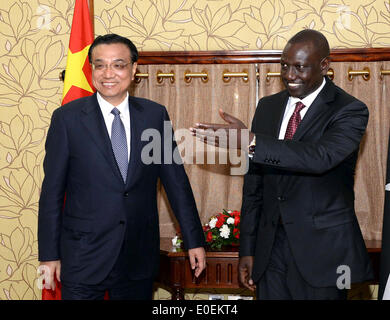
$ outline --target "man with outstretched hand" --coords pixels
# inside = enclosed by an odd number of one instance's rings
[[[369,258],[354,209],[354,175],[359,146],[367,125],[369,113],[365,104],[336,86],[326,76],[330,64],[328,40],[319,32],[307,29],[296,34],[288,42],[281,55],[281,76],[286,90],[260,99],[253,119],[248,141],[241,141],[238,133],[237,147],[250,152],[249,169],[244,178],[240,243],[239,280],[248,288],[256,291],[258,299],[322,299],[346,299],[350,283],[361,282],[374,278]],[[190,130],[206,143],[216,138],[216,130],[248,130],[242,122],[220,110],[220,115],[228,123],[222,125],[199,123]],[[217,139],[215,143],[229,146],[229,141],[221,141]]]

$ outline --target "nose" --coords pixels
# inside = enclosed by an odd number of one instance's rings
[[[107,65],[103,71],[103,75],[105,78],[109,78],[113,77],[115,73],[113,71],[110,65]]]

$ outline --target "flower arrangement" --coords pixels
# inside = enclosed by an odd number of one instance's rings
[[[239,245],[240,229],[240,211],[228,211],[224,210],[215,216],[211,217],[208,223],[203,226],[203,230],[205,235],[206,241],[209,246],[214,249],[219,249],[223,246]]]
[[[235,246],[239,245],[240,231],[240,211],[228,211],[224,210],[216,215],[211,217],[208,223],[206,223],[203,227],[206,243],[213,249],[219,249],[223,246]],[[180,232],[172,239],[173,246],[179,247],[181,246],[182,240],[180,236]]]

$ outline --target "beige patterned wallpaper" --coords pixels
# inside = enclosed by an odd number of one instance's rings
[[[390,1],[378,0],[263,0],[243,0],[237,1],[215,0],[177,0],[133,1],[108,0],[104,1],[95,1],[96,13],[96,33],[114,32],[129,35],[141,50],[233,50],[260,49],[282,49],[288,38],[303,28],[317,29],[325,33],[333,47],[381,47],[389,45],[390,17]]]
[[[25,1],[1,0],[0,5],[0,250],[0,299],[40,299],[40,292],[37,286],[37,212],[42,176],[42,162],[44,154],[44,142],[52,111],[60,105],[63,87],[58,78],[59,72],[65,68],[66,56],[73,11],[73,0],[31,0]],[[249,0],[234,1],[217,0],[95,0],[95,34],[114,32],[130,37],[142,51],[151,50],[231,50],[282,49],[288,38],[303,28],[313,28],[326,33],[332,48],[347,47],[381,47],[390,46],[390,1],[380,0]]]

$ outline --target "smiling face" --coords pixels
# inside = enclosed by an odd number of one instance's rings
[[[95,87],[105,100],[115,106],[119,105],[124,100],[127,95],[127,92],[134,78],[137,66],[137,63],[132,63],[130,50],[125,44],[119,43],[113,43],[111,44],[99,44],[92,50],[91,57],[92,65],[104,65],[104,68],[92,68],[92,80]],[[125,67],[121,69],[116,68],[117,65]]]
[[[281,58],[281,76],[284,84],[290,95],[302,99],[317,89],[322,84],[323,78],[326,75],[329,68],[329,57],[322,57],[319,51],[311,41],[302,41],[300,42],[292,43],[288,43],[284,49]]]

